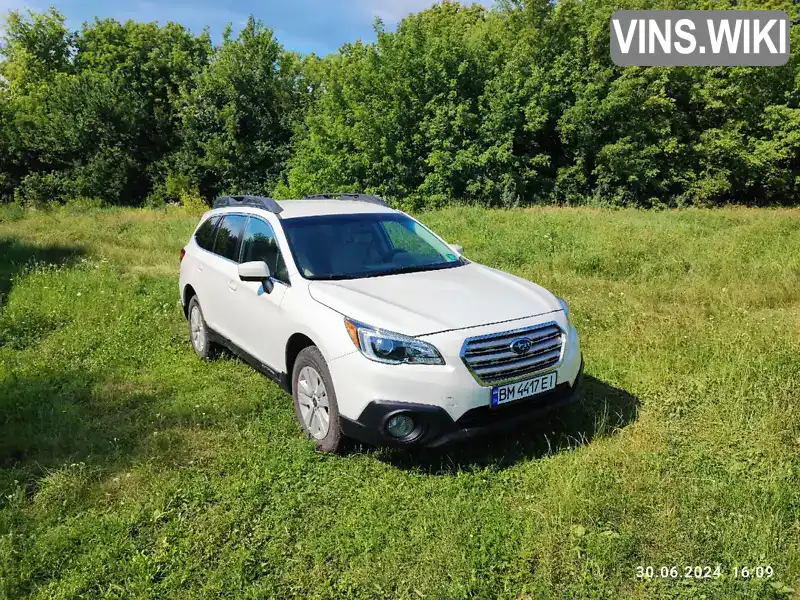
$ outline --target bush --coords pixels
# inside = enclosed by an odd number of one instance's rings
[[[179,204],[191,213],[196,214],[204,212],[208,210],[209,206],[200,194],[197,184],[193,182],[189,176],[181,173],[169,172],[163,185],[158,188],[162,194],[162,206],[166,203],[174,203]]]
[[[70,196],[69,187],[69,179],[66,174],[55,172],[41,172],[26,175],[14,193],[14,201],[23,206],[33,208],[42,208],[52,203],[63,203]]]
[[[133,158],[120,148],[105,148],[90,157],[88,161],[73,168],[70,173],[72,178],[71,190],[73,197],[88,197],[101,199],[109,204],[136,204],[136,198],[130,194],[130,186],[138,168]]]
[[[26,215],[26,211],[23,205],[17,202],[11,202],[4,205],[0,205],[0,222],[15,222],[24,219]]]
[[[208,204],[197,192],[191,193],[187,192],[182,194],[181,193],[180,202],[184,209],[185,209],[192,214],[201,214],[210,209]]]
[[[82,196],[78,196],[69,199],[66,203],[65,208],[74,212],[89,212],[103,208],[105,205],[101,199]]]

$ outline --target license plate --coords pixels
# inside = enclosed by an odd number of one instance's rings
[[[493,387],[491,397],[491,406],[495,407],[505,403],[511,402],[527,398],[551,391],[556,387],[557,379],[557,372],[551,372],[539,376],[508,384]]]

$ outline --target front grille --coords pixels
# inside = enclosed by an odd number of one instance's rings
[[[465,341],[461,353],[461,357],[467,367],[481,384],[487,385],[522,378],[556,365],[561,359],[564,341],[564,333],[556,323],[553,322],[533,327],[470,338]],[[532,342],[527,352],[521,354],[511,350],[512,343],[525,337]]]

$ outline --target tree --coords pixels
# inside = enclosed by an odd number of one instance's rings
[[[212,48],[207,33],[195,37],[178,24],[164,26],[107,20],[84,25],[79,34],[66,31],[64,17],[53,9],[46,13],[11,13],[6,31],[0,72],[6,80],[5,161],[4,194],[16,188],[17,196],[34,204],[86,196],[112,203],[140,203],[161,176],[158,165],[178,147],[180,139],[175,97],[190,78],[206,64]]]
[[[763,8],[763,3],[701,0],[625,0],[622,5],[603,0],[501,0],[492,11],[447,0],[402,21],[393,33],[375,21],[376,43],[348,43],[330,57],[301,56],[284,50],[271,30],[252,17],[234,40],[229,29],[219,47],[212,47],[207,31],[195,36],[179,25],[96,20],[71,33],[59,11],[11,13],[0,50],[0,196],[41,204],[88,195],[112,204],[154,202],[200,196],[207,200],[222,192],[275,194],[284,197],[322,191],[363,191],[377,193],[416,209],[461,201],[496,206],[550,202],[654,206],[737,202],[762,205],[797,203],[800,186],[800,6],[788,0],[770,0],[769,7],[786,10],[792,20],[789,64],[776,68],[618,67],[610,62],[609,16],[619,8]]]
[[[487,192],[486,140],[481,137],[485,86],[496,68],[486,10],[478,5],[466,8],[448,1],[404,20],[394,34],[377,29],[378,41],[373,46],[359,42],[345,45],[340,54],[327,58],[321,72],[321,92],[309,109],[303,129],[295,142],[285,194],[294,195],[321,190],[365,189],[396,198],[404,198],[416,205],[442,203],[452,199],[477,199]]]
[[[11,11],[8,15],[5,29],[3,33],[3,42],[0,46],[0,76],[12,94],[24,94],[30,87],[51,79],[55,73],[72,71],[72,54],[76,34],[68,31],[65,25],[65,17],[52,6],[47,12],[37,12],[29,10],[24,13],[20,11]]]
[[[251,17],[236,39],[231,39],[229,29],[209,66],[196,75],[182,96],[181,115],[183,145],[177,160],[179,169],[188,174],[198,185],[202,195],[209,198],[223,191],[245,193],[270,193],[279,178],[289,154],[289,145],[304,92],[300,75],[300,62],[297,56],[286,52],[274,37],[272,31]]]

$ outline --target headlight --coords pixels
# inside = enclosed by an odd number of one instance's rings
[[[416,364],[441,365],[446,364],[437,349],[429,343],[404,335],[378,329],[362,323],[345,318],[345,326],[354,344],[367,358],[377,362],[389,364]]]
[[[567,319],[567,322],[571,324],[571,321],[569,313],[569,309],[567,303],[563,298],[557,297],[557,299],[561,307],[564,312]]]

